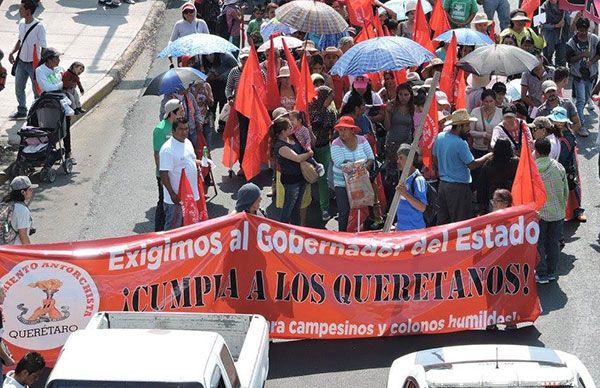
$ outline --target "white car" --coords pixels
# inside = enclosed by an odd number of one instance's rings
[[[546,348],[516,345],[464,345],[430,349],[409,354],[395,360],[391,366],[387,387],[392,388],[457,387],[576,387],[595,388],[595,384],[586,368],[577,357],[564,352]]]

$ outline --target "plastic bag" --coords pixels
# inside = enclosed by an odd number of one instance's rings
[[[349,162],[342,165],[342,170],[344,177],[346,188],[351,209],[361,208],[371,206],[374,204],[375,196],[366,164],[365,160],[354,162]]]

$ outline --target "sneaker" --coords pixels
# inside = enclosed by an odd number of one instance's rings
[[[584,213],[579,213],[575,218],[578,222],[583,223],[587,222],[587,218]]]
[[[324,176],[325,172],[324,166],[322,164],[318,163],[316,165],[316,170],[319,176],[320,177]]]
[[[536,274],[535,276],[535,280],[537,284],[545,284],[549,283],[549,280],[547,276],[545,275],[540,275]]]
[[[87,111],[82,108],[76,108],[75,111],[75,113],[79,115],[81,114],[85,114]]]
[[[331,218],[331,216],[327,210],[323,210],[322,213],[322,220],[325,222],[329,221]]]
[[[581,127],[578,132],[578,135],[582,137],[587,137],[589,136],[589,132],[585,127]]]
[[[113,0],[107,0],[104,5],[108,8],[116,8],[120,6],[120,4]]]
[[[549,282],[552,281],[556,281],[557,277],[556,274],[549,274],[548,276],[547,274],[547,279]]]
[[[135,1],[133,0],[123,0],[123,3],[130,4],[135,4]]]
[[[23,120],[27,119],[27,113],[17,111],[8,117],[10,118],[8,119],[16,121],[19,120]]]

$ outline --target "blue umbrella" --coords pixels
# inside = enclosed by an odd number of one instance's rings
[[[197,82],[205,81],[207,77],[205,74],[193,68],[188,67],[178,68],[171,69],[159,75],[152,80],[143,95],[162,95],[187,89],[192,83]]]
[[[396,12],[397,16],[397,21],[404,21],[408,19],[406,15],[406,6],[407,0],[392,0],[385,3],[385,6]],[[432,12],[433,8],[431,4],[427,1],[422,1],[421,4],[422,4],[423,12],[426,14]],[[378,13],[382,14],[386,9],[379,7]]]
[[[214,53],[230,53],[239,50],[239,48],[220,36],[202,33],[195,33],[180,38],[168,44],[168,46],[159,53],[158,57],[164,58],[169,57],[176,57],[202,55]]]
[[[264,41],[267,42],[273,33],[280,33],[283,35],[291,35],[297,31],[288,25],[280,22],[277,18],[272,18],[272,19],[263,23],[260,28],[260,33]]]
[[[317,46],[320,50],[324,50],[328,47],[337,47],[339,41],[342,37],[349,36],[349,33],[346,31],[343,32],[334,34],[325,34],[320,36],[320,38],[319,42]]]
[[[342,55],[331,70],[331,74],[340,76],[347,75],[362,75],[369,73],[391,70],[399,70],[414,66],[418,66],[433,59],[434,55],[419,44],[409,39],[402,37],[380,37],[367,40],[359,43],[355,45]]]
[[[437,41],[450,42],[452,38],[452,32],[456,33],[457,43],[460,45],[468,45],[472,46],[481,45],[489,45],[494,43],[489,36],[469,28],[460,28],[456,29],[449,30],[441,34],[433,39]]]

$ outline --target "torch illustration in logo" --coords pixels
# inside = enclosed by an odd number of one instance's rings
[[[16,307],[22,312],[17,318],[23,324],[31,325],[43,322],[54,322],[63,320],[69,317],[68,306],[61,306],[60,312],[56,307],[56,301],[53,296],[58,292],[63,283],[57,279],[48,279],[31,283],[28,286],[32,288],[39,288],[46,294],[46,298],[42,300],[41,306],[35,309],[35,311],[27,318],[24,316],[28,313],[29,309],[22,303]]]

